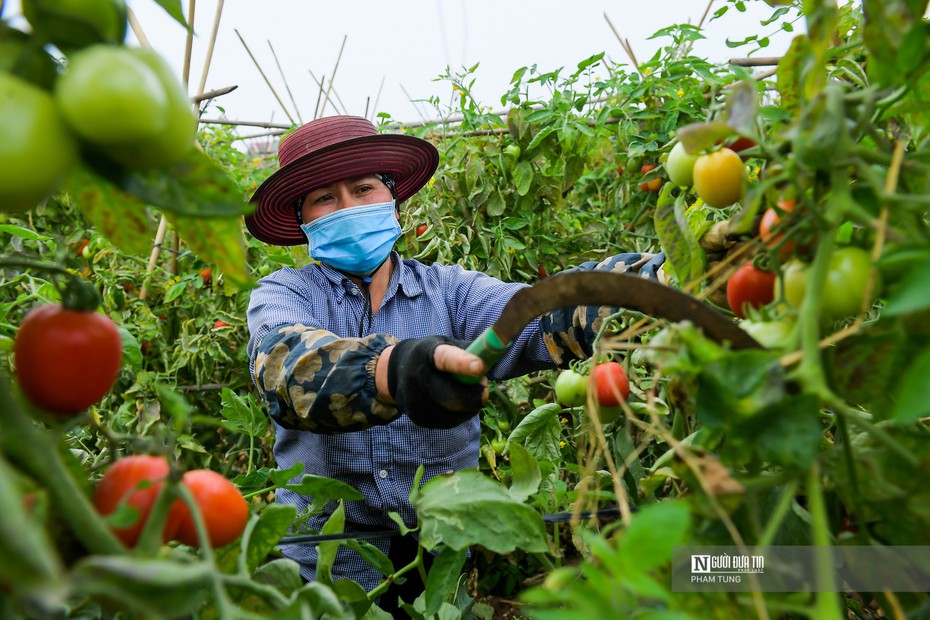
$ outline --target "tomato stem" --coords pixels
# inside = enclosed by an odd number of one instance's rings
[[[815,464],[808,473],[806,487],[809,512],[811,516],[813,541],[815,548],[815,573],[818,584],[812,617],[821,620],[839,620],[846,617],[839,605],[839,591],[834,572],[832,545],[824,499],[822,494],[819,465]]]

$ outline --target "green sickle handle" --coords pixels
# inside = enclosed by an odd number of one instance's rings
[[[497,334],[493,331],[493,327],[489,327],[476,339],[467,347],[466,351],[478,356],[485,362],[488,372],[502,356],[509,346],[509,342],[505,343],[501,341]],[[460,381],[467,384],[474,384],[480,382],[480,377],[455,374],[453,375]]]

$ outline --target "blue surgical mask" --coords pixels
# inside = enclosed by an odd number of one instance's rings
[[[301,226],[308,239],[310,256],[319,261],[347,274],[362,277],[370,276],[388,257],[402,230],[395,215],[395,201],[341,209]]]

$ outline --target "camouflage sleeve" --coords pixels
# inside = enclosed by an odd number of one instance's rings
[[[585,359],[592,355],[594,339],[601,329],[604,319],[616,313],[618,309],[611,306],[577,306],[556,309],[540,316],[540,326],[544,342],[553,361],[560,367],[567,367],[570,362],[577,359]],[[582,271],[634,272],[645,278],[664,281],[664,274],[661,269],[665,259],[664,254],[634,253],[625,253],[609,257],[600,262],[588,262],[564,272]]]
[[[298,324],[278,327],[269,332],[259,343],[255,355],[253,378],[268,406],[270,417],[283,427],[325,434],[333,434],[360,430],[392,421],[398,414],[396,407],[383,402],[377,396],[374,373],[378,358],[383,349],[397,342],[396,338],[383,334],[376,334],[361,338],[341,338],[326,330]]]

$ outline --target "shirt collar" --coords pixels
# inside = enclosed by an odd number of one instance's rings
[[[392,251],[389,259],[394,262],[394,269],[385,296],[385,300],[392,298],[399,288],[407,297],[414,297],[423,292],[422,288],[413,270],[407,266],[396,251]],[[328,283],[338,303],[342,303],[346,295],[355,288],[355,284],[339,271],[325,264],[318,263],[313,265],[313,273],[322,284]]]

